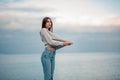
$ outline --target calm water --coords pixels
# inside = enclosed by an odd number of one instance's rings
[[[72,53],[70,54],[66,53],[58,53],[56,56],[56,65],[54,79],[57,80],[120,80],[120,54],[116,53]],[[0,54],[0,80],[43,80],[43,75],[42,68],[41,64],[40,59],[41,54],[28,54],[22,55],[24,54],[17,55],[11,54],[13,55],[6,55]]]

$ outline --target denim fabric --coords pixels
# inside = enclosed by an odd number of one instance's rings
[[[42,53],[41,60],[43,68],[44,76],[44,80],[53,80],[53,76],[55,67],[55,57],[56,51],[49,50],[48,48],[45,48],[44,52]]]

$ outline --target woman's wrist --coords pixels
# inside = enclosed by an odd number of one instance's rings
[[[73,43],[69,41],[67,41],[63,42],[64,47],[65,46],[70,45]]]

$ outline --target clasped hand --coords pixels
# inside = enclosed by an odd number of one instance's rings
[[[67,46],[73,44],[73,43],[69,41],[66,41],[62,44],[65,46]]]

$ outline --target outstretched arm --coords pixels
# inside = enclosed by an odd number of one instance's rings
[[[51,33],[52,35],[52,39],[58,41],[64,42],[68,40],[66,40],[57,35],[53,33]]]
[[[46,41],[49,45],[54,46],[63,46],[65,44],[63,42],[57,41],[53,39],[52,38],[47,31],[47,29],[42,29],[41,31],[41,35]]]

